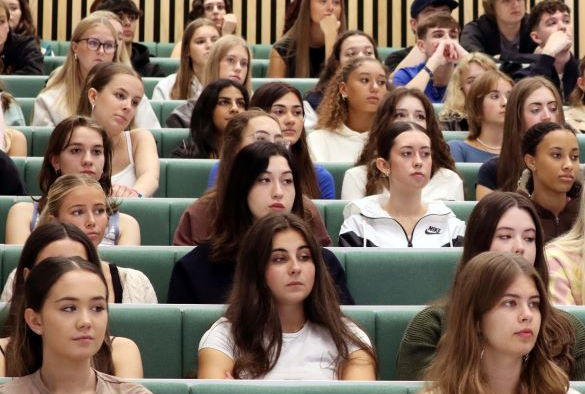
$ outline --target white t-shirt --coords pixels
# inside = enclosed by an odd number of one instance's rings
[[[346,162],[355,163],[360,155],[365,144],[368,139],[369,132],[358,132],[351,129],[344,124],[337,130],[331,131],[322,129],[313,131],[307,135],[307,141],[309,148],[311,157],[314,162]]]
[[[337,349],[329,333],[326,329],[312,322],[307,322],[302,329],[295,333],[283,333],[283,342],[280,356],[273,369],[260,379],[279,380],[334,380],[338,379],[336,372],[337,367],[336,363],[338,354]],[[234,344],[231,332],[231,323],[223,316],[214,323],[210,329],[202,337],[199,346],[199,350],[206,348],[218,350],[233,360],[234,356]],[[365,343],[371,346],[371,342],[365,332],[352,322],[347,321],[347,327]],[[355,345],[349,344],[348,349],[349,353],[359,350]]]

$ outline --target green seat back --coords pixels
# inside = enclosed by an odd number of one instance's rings
[[[443,131],[442,133],[445,140],[445,141],[456,140],[464,140],[468,137],[468,132],[464,131]]]
[[[162,43],[157,43],[156,48],[156,56],[159,57],[170,57],[173,50],[175,46],[175,43],[164,43],[160,42]]]
[[[160,247],[144,246],[134,247],[118,246],[116,247],[104,247],[99,249],[100,257],[106,261],[113,263],[121,267],[132,268],[140,271],[148,277],[156,293],[158,302],[161,303],[166,303],[170,278],[175,261],[175,249],[167,247]]]
[[[252,75],[250,75],[254,78],[265,78],[267,73],[269,60],[267,59],[253,59],[252,62],[252,71],[251,69]]]
[[[456,167],[457,171],[462,178],[463,179],[465,196],[465,200],[470,201],[476,200],[476,196],[475,192],[477,180],[477,176],[482,163],[456,163]]]
[[[66,57],[64,56],[48,56],[43,58],[44,74],[48,75],[59,66],[63,65],[64,62]]]
[[[23,180],[24,178],[25,185],[30,195],[37,196],[41,194],[39,183],[39,175],[43,160],[43,157],[27,157],[25,166]]]
[[[377,48],[379,56],[382,62],[384,62],[384,61],[389,54],[403,49],[404,48],[396,47],[379,47]]]
[[[34,105],[35,97],[18,97],[20,98],[16,98],[16,99],[22,110],[26,124],[30,124],[32,121],[32,116]]]
[[[164,75],[167,76],[171,74],[176,73],[179,67],[180,59],[176,58],[162,57],[150,57],[150,63],[157,64]]]
[[[441,297],[448,289],[461,254],[461,248],[423,249],[412,249],[356,248],[346,252],[346,273],[348,287],[358,305],[418,305],[428,303]],[[382,280],[372,280],[375,278],[385,278]]]
[[[345,174],[346,171],[354,166],[354,163],[343,163],[330,162],[326,163],[316,163],[321,165],[330,172],[334,179],[336,192],[336,198],[341,198],[341,191]]]
[[[160,130],[162,138],[162,151],[159,155],[164,158],[171,158],[173,151],[181,144],[183,140],[187,140],[189,137],[189,129],[184,129],[170,128],[168,129],[162,129]],[[164,105],[163,110],[164,112]]]
[[[67,56],[70,46],[70,42],[68,41],[59,41],[58,44],[58,48],[55,52],[55,49],[54,49],[56,56]]]
[[[403,334],[408,324],[412,319],[422,308],[421,306],[409,306],[407,307],[385,307],[384,309],[376,310],[376,333],[375,340],[377,347],[379,362],[379,378],[383,380],[388,380],[395,379],[395,373],[396,359]]]
[[[189,394],[190,390],[187,382],[167,381],[151,381],[148,380],[144,381],[139,382],[148,389],[154,394]]]
[[[2,280],[1,282],[3,287],[11,271],[16,268],[20,257],[21,245],[3,245],[4,247],[2,258],[1,271],[0,276]],[[16,202],[15,198],[2,196],[0,200],[0,214],[2,218],[6,218],[6,215],[11,206]],[[2,228],[0,241],[4,242],[5,229]]]
[[[253,59],[269,59],[270,53],[272,49],[272,45],[270,44],[255,44],[251,46],[252,54]]]
[[[5,90],[11,93],[15,98],[28,97],[35,98],[45,85],[48,77],[44,75],[29,75],[25,76],[21,75],[4,75],[1,79],[5,85]]]
[[[204,380],[192,382],[191,387],[191,394],[409,394],[408,389],[409,385],[402,382],[367,382],[345,381],[318,382],[314,381],[270,381],[260,382],[252,380],[248,381],[234,380],[236,381],[213,381]]]
[[[32,148],[30,156],[40,157],[44,157],[44,156],[49,139],[53,130],[53,127],[32,127]]]
[[[120,200],[120,212],[126,213],[134,217],[140,225],[141,235],[141,245],[170,245],[172,235],[170,227],[170,203],[164,199],[129,199]]]
[[[197,365],[197,357],[199,342],[203,335],[211,326],[224,312],[224,307],[219,305],[212,305],[204,306],[186,306],[183,311],[182,326],[182,358],[183,362],[182,369],[182,377],[196,377]]]
[[[199,197],[207,190],[208,177],[211,170],[217,160],[209,159],[165,159],[167,162],[167,197],[183,197],[194,198]]]
[[[144,93],[149,100],[152,96],[154,89],[158,83],[162,78],[154,77],[143,77],[142,79],[144,86]]]
[[[577,133],[578,144],[579,142],[580,156],[580,163],[585,163],[585,135],[580,133],[578,135]]]
[[[318,208],[332,242],[332,245],[338,246],[338,241],[340,229],[343,222],[343,210],[349,201],[341,200],[314,200],[315,204]]]
[[[119,304],[110,305],[110,314],[109,325],[111,335],[127,337],[135,341],[141,352],[145,378],[177,378],[181,373],[181,351],[182,347],[181,340],[181,310],[174,306],[159,306],[155,309],[151,306]]]
[[[175,108],[185,103],[187,101],[183,100],[164,100],[166,101],[161,101],[161,113],[159,118],[160,120],[161,125],[165,125],[166,120]]]
[[[307,91],[313,89],[317,83],[318,79],[314,78],[252,78],[252,86],[254,91],[264,84],[271,82],[285,82],[293,86],[298,89],[303,97]]]
[[[160,124],[165,124],[163,123],[165,122],[161,121],[161,110],[163,102],[164,101],[159,101],[149,100],[150,106],[151,104],[152,109],[156,116],[159,121]]]
[[[450,201],[445,204],[455,213],[456,217],[466,222],[468,221],[469,217],[477,202],[475,201]]]

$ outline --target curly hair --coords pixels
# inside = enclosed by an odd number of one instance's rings
[[[350,75],[358,68],[367,62],[373,62],[379,65],[384,71],[386,79],[388,81],[388,73],[386,69],[378,59],[361,57],[352,60],[337,71],[328,86],[321,102],[317,110],[318,116],[317,129],[337,130],[343,124],[347,124],[349,116],[348,102],[351,98],[344,99],[339,90],[340,85],[347,83]]]

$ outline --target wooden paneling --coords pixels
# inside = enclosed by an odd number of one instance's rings
[[[410,7],[413,0],[345,0],[349,28],[363,30],[374,35],[380,46],[402,47],[414,43],[414,37],[408,23]],[[234,12],[241,21],[237,31],[251,43],[274,43],[280,36],[282,31],[285,7],[291,0],[233,0]],[[140,20],[135,40],[146,41],[168,42],[180,37],[185,23],[191,0],[142,0],[144,5],[144,17]],[[29,0],[35,20],[40,21],[42,38],[46,40],[68,40],[75,25],[88,11],[94,0]],[[460,9],[453,12],[454,17],[464,23],[473,19],[474,15],[481,15],[483,8],[480,0],[461,0]],[[574,10],[573,17],[575,25],[580,21],[580,25],[575,27],[577,33],[585,30],[585,4],[579,4],[579,0],[564,1]],[[580,40],[576,33],[576,54],[585,53],[585,40]],[[538,1],[527,0],[528,8]],[[68,14],[71,18],[71,23],[67,23]],[[141,0],[133,0],[139,6]],[[241,20],[245,14],[245,21]]]

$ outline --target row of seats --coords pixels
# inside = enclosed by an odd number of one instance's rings
[[[348,248],[331,248],[339,260],[346,273],[348,287],[358,305],[417,305],[429,303],[440,297],[448,290],[457,264],[461,255],[462,248],[426,249],[396,249],[374,248],[368,250]],[[164,247],[146,246],[119,246],[100,248],[100,256],[105,260],[122,266],[139,270],[149,278],[161,303],[166,302],[171,274],[175,262],[194,248],[189,246],[168,246]],[[0,245],[0,268],[2,289],[10,273],[17,265],[22,245]]]
[[[174,232],[177,226],[182,213],[195,200],[191,198],[163,198],[133,199],[129,198],[118,201],[120,205],[120,211],[131,215],[137,219],[141,227],[141,233],[142,245],[171,245]],[[343,209],[348,202],[343,200],[313,200],[321,216],[334,245],[337,245],[339,231],[343,221]],[[461,220],[467,220],[476,202],[472,201],[461,201],[459,202],[448,202],[447,204]],[[12,205],[19,201],[31,202],[30,197],[24,197],[0,196],[0,223],[5,223],[8,211]],[[4,224],[0,228],[0,243],[4,242],[5,231]]]
[[[180,64],[180,58],[158,57],[150,57],[150,63],[158,65],[162,73],[166,76],[177,72]],[[266,76],[268,69],[268,59],[252,59],[251,69],[252,75],[254,77],[262,78]],[[52,57],[44,57],[44,74],[48,75],[55,69],[63,64],[66,58],[65,56],[56,56]]]
[[[139,42],[148,48],[151,56],[164,58],[165,57],[170,57],[171,53],[175,46],[175,43],[149,42]],[[272,44],[254,44],[250,46],[253,59],[269,59],[269,56],[272,49]],[[68,53],[70,45],[70,41],[42,41],[51,45],[52,50],[56,56],[66,56]],[[385,59],[387,55],[403,48],[385,47],[378,47],[378,52],[381,59]]]
[[[20,101],[23,98],[35,98],[45,86],[49,77],[45,75],[36,76],[6,75],[0,77],[5,86],[5,90],[9,92]],[[317,84],[317,78],[287,78],[283,79],[265,78],[260,78],[252,77],[252,87],[255,91],[259,86],[272,81],[277,81],[286,82],[294,86],[301,91],[302,94],[311,89]],[[144,84],[146,97],[150,98],[156,85],[162,78],[146,77],[142,79]]]
[[[163,128],[159,129],[150,129],[156,141],[157,145],[158,154],[160,158],[171,158],[172,154],[176,147],[180,145],[183,140],[189,138],[189,129],[173,128]],[[53,129],[52,127],[20,126],[16,128],[23,132],[27,140],[28,156],[43,156],[51,133]],[[443,131],[443,136],[446,141],[455,140],[463,140],[468,136],[468,132],[456,131]],[[585,134],[577,134],[580,150],[580,162],[585,164]],[[160,108],[161,112],[167,114],[174,102],[172,101],[161,102]]]
[[[160,158],[160,171],[159,188],[153,197],[190,198],[200,197],[207,190],[208,175],[215,162],[215,159],[182,159]],[[38,177],[43,157],[15,157],[13,159],[26,186],[31,195],[39,195]],[[466,200],[475,201],[475,187],[478,173],[481,163],[456,163],[456,168],[464,183]],[[336,190],[336,198],[340,198],[344,175],[346,170],[353,167],[354,163],[320,163],[331,173],[334,179]]]
[[[224,309],[223,305],[185,305],[181,306],[169,305],[137,305],[119,304],[110,306],[110,326],[112,335],[131,337],[141,349],[145,378],[181,378],[196,370],[198,344],[201,337],[214,321],[220,317]],[[395,361],[400,342],[405,329],[410,320],[421,310],[422,306],[378,306],[358,307],[343,307],[343,311],[360,324],[370,337],[379,357],[379,377],[383,380],[395,380]],[[585,307],[574,307],[566,309],[585,323]],[[245,393],[255,393],[258,391],[252,390]],[[234,393],[229,389],[225,389],[227,393]],[[381,390],[377,392],[388,392]]]

